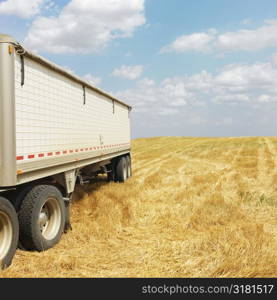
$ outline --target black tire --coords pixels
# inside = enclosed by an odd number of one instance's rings
[[[119,182],[125,182],[127,179],[127,162],[125,157],[120,157],[118,161],[116,167],[116,180]]]
[[[32,186],[31,185],[27,185],[16,189],[16,190],[4,192],[2,193],[3,197],[9,200],[12,204],[17,212],[19,212],[21,204],[23,200],[26,195],[32,188]]]
[[[127,178],[130,178],[132,175],[132,170],[131,159],[129,155],[126,156],[127,168]]]
[[[17,248],[19,236],[19,228],[17,215],[15,210],[13,206],[6,198],[0,197],[0,269],[5,269],[11,264]]]
[[[61,192],[56,187],[48,185],[39,185],[32,188],[25,197],[22,202],[19,215],[20,241],[24,248],[31,250],[44,251],[52,247],[59,242],[60,239],[65,227],[65,208],[63,198]]]
[[[13,204],[17,213],[18,211],[19,213],[21,205],[23,200],[27,194],[32,188],[32,186],[26,186],[18,191],[17,190],[16,198],[15,196]]]

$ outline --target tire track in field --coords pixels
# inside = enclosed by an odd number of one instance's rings
[[[167,147],[169,146],[166,144],[161,147],[155,149],[156,151],[165,149],[164,150],[166,153],[162,155],[159,155],[157,158],[149,160],[148,158],[145,162],[144,160],[138,164],[137,162],[135,167],[134,170],[135,175],[139,176],[145,174],[150,175],[151,171],[151,169],[155,169],[159,167],[163,161],[167,160],[176,155],[175,152],[173,153],[168,152]],[[182,145],[184,144],[183,140],[180,144],[181,145],[176,146],[176,151],[183,150],[178,155],[197,145],[206,142],[204,141],[198,140],[193,142],[192,142],[187,145]],[[150,148],[148,151],[144,151],[143,153],[147,152],[152,153],[154,149]],[[136,154],[140,156],[140,153]],[[182,156],[183,159],[186,156]],[[151,172],[154,173],[155,171]]]
[[[161,142],[157,145],[153,147],[153,144],[150,149],[149,147],[147,150],[137,150],[137,152],[138,153],[134,154],[134,158],[135,158],[147,153],[151,153],[154,151],[158,151],[167,147],[172,144],[171,140],[167,140],[162,143]],[[189,147],[199,143],[203,143],[206,142],[198,138],[192,138],[184,141],[180,141],[177,143],[175,143],[175,147],[178,148],[179,146],[183,146],[185,143],[185,146],[184,146],[186,149],[189,148]],[[145,149],[145,146],[144,148],[141,149]]]
[[[276,194],[274,182],[274,178],[277,179],[277,153],[273,144],[269,138],[260,138],[259,141],[260,146],[258,152],[258,176],[256,186],[252,188],[255,192],[253,193],[252,202],[257,201],[257,205],[253,206],[249,204],[244,208],[246,213],[250,213],[255,221],[262,224],[265,231],[277,236],[276,206],[272,206],[269,202],[273,202],[277,195]]]
[[[258,141],[257,169],[257,178],[253,183],[253,181],[248,183],[247,189],[242,189],[248,196],[248,201],[243,206],[243,210],[248,214],[253,215],[253,219],[264,224],[265,226],[265,230],[267,230],[270,218],[265,218],[264,211],[260,208],[261,204],[265,212],[271,207],[270,203],[275,196],[276,198],[276,193],[273,182],[273,174],[274,168],[270,167],[271,166],[268,162],[272,156],[270,141],[268,142],[266,138],[259,138]]]
[[[234,172],[234,168],[233,163],[240,154],[243,148],[241,144],[240,149],[235,150],[235,156],[232,156],[232,162],[219,162],[213,161],[208,158],[202,158],[198,157],[194,158],[188,154],[184,156],[187,162],[183,165],[178,168],[177,173],[179,177],[180,182],[185,186],[190,184],[193,180],[194,176],[198,176],[201,175],[205,176],[205,174],[210,173],[214,173],[218,178],[214,184],[215,189],[219,185],[223,184],[223,186],[227,184],[228,190],[230,186],[227,182],[230,176],[230,174]],[[209,153],[213,151],[214,147],[204,151],[206,157],[209,157]],[[233,150],[229,150],[227,153],[231,154]],[[232,142],[232,139],[229,141]],[[200,150],[197,151],[200,152]],[[235,189],[235,183],[234,186]]]
[[[238,187],[242,185],[242,180],[243,180],[237,170],[235,165],[241,154],[244,148],[242,144],[241,144],[238,149],[236,149],[235,153],[230,160],[230,162],[225,164],[227,165],[222,175],[221,175],[217,184],[221,184],[222,186],[222,192],[225,196],[227,198],[235,198],[237,197],[237,193]],[[233,139],[229,141],[232,143]],[[230,155],[233,152],[229,152]]]
[[[264,138],[259,138],[259,142],[260,146],[258,152],[258,160],[257,164],[258,172],[258,181],[259,183],[264,181],[265,174],[267,174],[267,168],[265,162]]]
[[[219,170],[226,168],[226,164],[214,162],[207,159],[193,158],[189,156],[188,151],[199,145],[207,143],[207,140],[198,140],[198,139],[194,141],[187,144],[182,141],[175,146],[175,152],[168,152],[167,149],[169,145],[166,144],[162,147],[158,147],[161,153],[164,147],[166,153],[153,160],[153,159],[147,162],[141,164],[135,168],[134,173],[140,185],[143,185],[153,181],[153,176],[161,176],[165,178],[160,178],[161,182],[166,181],[166,177],[170,177],[174,176],[173,181],[174,183],[178,177],[181,187],[187,186],[192,180],[194,175],[204,175],[208,170],[215,173]],[[176,167],[176,160],[174,166],[172,166],[171,159],[175,159],[180,161],[179,165],[180,166]],[[151,153],[153,149],[149,148],[149,150]]]
[[[274,165],[273,173],[277,174],[277,152],[274,146],[274,145],[270,139],[271,138],[266,138],[264,139],[266,144],[267,144],[268,150],[270,154],[271,157],[270,158],[272,161]]]
[[[253,172],[253,167],[249,167],[245,159],[248,155],[248,150],[251,154],[251,146],[249,149],[249,140],[245,138],[242,142],[236,143],[236,150],[232,157],[230,155],[230,167],[225,169],[221,177],[222,186],[223,194],[227,196],[234,201],[240,201],[246,195],[253,193],[256,189],[257,185],[257,175],[254,175],[258,173],[257,166],[254,171],[249,178],[249,172]],[[252,156],[253,161],[253,165],[257,164],[258,158],[258,153],[256,156]],[[253,139],[253,142],[257,143],[257,139]],[[249,160],[248,164],[252,164],[251,160]],[[235,139],[230,141],[231,143],[235,141]]]
[[[257,163],[258,173],[257,182],[261,189],[265,191],[271,190],[272,186],[272,178],[271,173],[272,175],[272,169],[268,167],[267,160],[267,156],[266,151],[267,147],[267,143],[265,138],[260,138],[259,141],[261,145],[260,146],[258,152],[258,165]]]

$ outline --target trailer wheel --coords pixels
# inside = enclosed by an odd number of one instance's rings
[[[129,155],[127,157],[126,155],[127,169],[127,178],[130,178],[132,176],[132,172],[131,159]]]
[[[25,248],[31,250],[44,251],[52,247],[59,242],[65,226],[65,209],[62,195],[56,187],[48,185],[40,185],[32,188],[23,200],[20,210],[19,215],[20,241]]]
[[[0,196],[0,268],[3,269],[8,267],[11,263],[17,248],[18,242],[19,232],[19,228],[17,215],[15,210],[11,203],[6,199]]]
[[[116,180],[120,182],[125,182],[127,179],[127,162],[125,157],[121,157],[118,161],[117,165],[116,166]]]
[[[18,191],[20,192],[17,191],[17,193],[13,201],[14,209],[15,207],[16,212],[19,212],[22,202],[26,195],[32,188],[32,186],[27,186],[22,189]]]

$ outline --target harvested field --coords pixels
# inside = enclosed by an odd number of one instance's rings
[[[162,138],[138,139],[133,141],[133,176],[126,184],[107,183],[104,177],[85,187],[77,187],[72,208],[72,231],[64,235],[60,243],[54,248],[43,253],[29,252],[18,250],[11,267],[0,273],[0,277],[277,277],[277,138],[200,138],[160,137]]]

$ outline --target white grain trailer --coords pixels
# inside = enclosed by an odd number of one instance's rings
[[[0,34],[0,191],[0,267],[4,268],[10,265],[18,244],[18,239],[25,249],[44,251],[54,246],[60,240],[61,234],[70,227],[69,210],[70,198],[77,181],[83,184],[100,173],[106,173],[110,181],[124,182],[131,175],[130,112],[132,107],[45,59],[26,50],[10,36]]]

